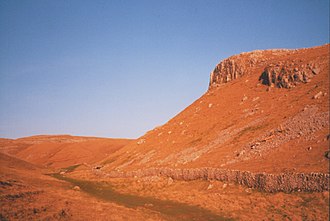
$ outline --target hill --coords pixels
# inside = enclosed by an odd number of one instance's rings
[[[0,153],[0,169],[1,173],[0,178],[0,220],[134,220],[144,220],[151,218],[154,220],[163,220],[160,215],[145,209],[135,210],[123,206],[110,201],[102,201],[94,197],[76,189],[69,183],[63,182],[42,173],[48,172],[43,168],[8,155]]]
[[[130,142],[132,140],[126,139],[114,139],[90,137],[84,137],[65,135],[41,135],[29,137],[21,138],[15,140],[7,139],[0,139],[0,151],[3,153],[9,154],[32,163],[55,168],[61,168],[83,163],[92,164],[102,159],[121,148]]]
[[[16,139],[0,139],[0,162],[1,176],[0,187],[1,209],[0,218],[14,220],[30,219],[65,220],[206,220],[287,220],[329,220],[329,214],[329,77],[329,44],[318,47],[294,50],[280,49],[248,52],[230,57],[220,62],[210,74],[209,90],[192,104],[165,124],[150,131],[136,140],[127,140],[86,137],[75,137],[67,135],[49,136],[45,135]],[[57,180],[52,177],[43,175],[47,169],[41,166],[56,168],[71,168],[56,174]],[[14,157],[38,164],[37,166]],[[86,165],[76,169],[79,164]]]
[[[329,44],[319,47],[291,50],[286,49],[260,50],[239,54],[226,59],[218,64],[210,76],[210,85],[208,91],[192,104],[165,124],[148,132],[134,142],[130,143],[103,161],[102,172],[119,171],[133,171],[138,169],[155,168],[171,168],[175,169],[207,167],[245,171],[275,173],[290,172],[316,172],[329,173],[329,160],[326,156],[328,151],[329,125]]]

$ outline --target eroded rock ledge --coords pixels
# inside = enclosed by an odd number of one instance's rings
[[[322,66],[327,59],[314,58],[309,60],[303,59],[303,54],[318,48],[317,47],[313,48],[305,49],[296,49],[292,50],[286,49],[257,50],[249,52],[244,52],[240,54],[232,56],[221,61],[210,74],[209,90],[222,84],[227,83],[248,74],[257,72],[258,73],[263,84],[270,86],[274,86],[278,88],[291,88],[296,86],[300,83],[308,83],[313,77],[313,76],[318,74],[323,68]],[[287,58],[287,55],[298,55],[293,58]]]
[[[247,171],[230,170],[215,168],[178,169],[166,168],[151,168],[147,169],[127,172],[115,171],[105,173],[100,170],[94,170],[95,173],[102,176],[113,178],[147,177],[148,176],[162,176],[169,177],[175,180],[183,180],[187,181],[196,180],[216,180],[220,181],[231,182],[267,192],[291,192],[295,191],[314,192],[328,191],[329,189],[330,174],[318,173],[292,173],[294,172],[277,174],[261,173],[255,173]]]
[[[259,79],[263,84],[270,86],[274,86],[278,88],[291,88],[295,87],[298,83],[306,83],[310,82],[314,75],[317,75],[321,70],[314,64],[304,64],[298,65],[294,63],[279,63],[277,64],[271,64],[266,67],[261,75]]]
[[[272,56],[280,56],[284,53],[294,53],[298,50],[278,49],[272,49],[270,50],[257,50],[250,52],[244,52],[240,54],[232,56],[221,61],[210,74],[210,78],[209,89],[231,81],[240,77],[246,74],[256,67],[265,67],[269,63],[269,59],[264,55],[268,54],[272,54]]]

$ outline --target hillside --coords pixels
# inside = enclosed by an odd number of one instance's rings
[[[0,194],[1,202],[0,220],[23,220],[197,220],[329,220],[329,164],[329,44],[315,48],[292,50],[280,49],[250,52],[232,56],[220,62],[211,73],[208,91],[192,104],[165,124],[150,131],[136,140],[114,139],[60,135],[52,136],[44,135],[15,139],[0,139]],[[49,171],[59,172],[48,176]]]
[[[154,220],[163,220],[160,215],[142,208],[135,210],[123,206],[110,201],[102,201],[92,196],[73,188],[72,184],[64,182],[43,174],[45,170],[32,164],[8,155],[0,153],[0,220],[134,220],[146,220],[151,217]]]
[[[49,167],[57,168],[61,168],[83,163],[92,164],[102,159],[121,148],[130,142],[132,140],[124,139],[114,139],[90,137],[84,137],[65,135],[56,135],[52,136],[48,135],[39,135],[30,137],[20,138],[15,140],[5,139],[0,140],[0,152],[12,155],[32,163]]]
[[[165,124],[148,132],[143,136],[118,151],[101,162],[104,167],[100,170],[106,173],[112,171],[133,171],[138,169],[155,168],[197,168],[206,167],[245,171],[275,173],[292,172],[314,172],[329,173],[329,160],[326,156],[329,143],[329,44],[318,47],[294,50],[280,49],[248,52],[233,56],[224,60],[218,64],[210,76],[210,85],[208,91],[192,104]]]

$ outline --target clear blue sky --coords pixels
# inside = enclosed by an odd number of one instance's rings
[[[0,5],[0,137],[14,138],[38,134],[64,134],[135,138],[158,125],[163,124],[199,97],[207,90],[210,72],[220,60],[237,53],[258,49],[310,47],[329,43],[329,1],[313,0],[224,0],[186,0],[131,0],[102,1],[94,0],[53,0],[9,1],[1,0]]]

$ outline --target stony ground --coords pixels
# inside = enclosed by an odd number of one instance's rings
[[[46,171],[17,159],[0,154],[0,168],[1,172],[0,179],[0,220],[82,220],[160,220],[164,220],[159,213],[148,210],[142,207],[134,209],[129,208],[110,202],[101,200],[91,196],[84,192],[75,190],[71,184],[42,174],[48,171]]]
[[[89,177],[83,177],[78,173],[74,173],[69,176],[91,180],[96,182],[100,181],[111,184],[115,190],[124,193],[142,196],[148,196],[164,200],[171,200],[191,205],[195,205],[209,210],[217,214],[239,220],[329,220],[329,191],[312,193],[304,192],[282,193],[284,192],[268,193],[227,182],[195,180],[193,181],[180,181],[169,178],[154,176],[139,178],[106,178],[102,179],[91,174]]]

